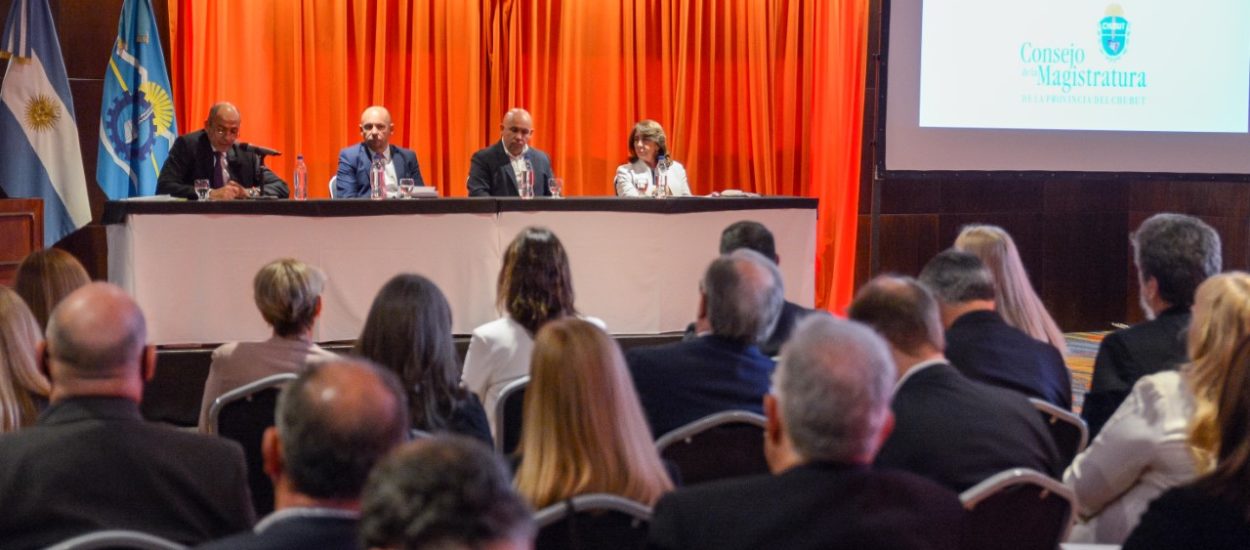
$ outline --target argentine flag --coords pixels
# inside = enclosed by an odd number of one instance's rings
[[[125,0],[121,12],[118,33],[105,73],[99,136],[99,146],[96,179],[111,201],[154,194],[160,169],[177,134],[177,128],[168,75],[150,0]]]
[[[44,243],[49,246],[91,221],[91,214],[71,95],[60,47],[47,0],[14,0],[0,42],[0,56],[10,58],[5,76],[0,88],[0,188],[11,198],[42,198],[44,202]]]

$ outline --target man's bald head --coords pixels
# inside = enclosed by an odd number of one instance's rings
[[[390,145],[390,140],[394,130],[393,121],[388,109],[382,106],[370,106],[361,113],[360,128],[362,138],[369,149],[377,153],[384,154]]]
[[[123,379],[139,374],[146,341],[146,325],[142,312],[134,301],[120,288],[110,284],[96,282],[82,287],[67,296],[53,311],[47,327],[47,346],[50,362],[61,367],[51,369],[54,385],[72,379]]]
[[[501,131],[501,140],[509,153],[514,156],[522,154],[527,146],[534,133],[533,121],[529,112],[521,108],[512,108],[505,114],[500,125]]]

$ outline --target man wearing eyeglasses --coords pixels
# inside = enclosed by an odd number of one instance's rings
[[[469,196],[482,196],[511,197],[520,196],[517,183],[525,172],[533,170],[533,195],[538,196],[550,196],[549,183],[553,176],[548,155],[528,145],[535,132],[531,115],[525,109],[513,108],[506,113],[501,124],[501,139],[496,144],[478,151],[472,156],[467,188]]]
[[[157,193],[194,200],[198,199],[194,185],[197,180],[208,180],[210,187],[208,198],[214,200],[228,200],[262,196],[284,198],[288,196],[288,188],[285,182],[264,165],[261,158],[253,151],[236,144],[241,126],[241,115],[233,104],[223,102],[211,106],[204,129],[182,135],[176,139],[158,176]]]
[[[384,189],[388,197],[399,196],[398,182],[403,179],[413,179],[416,186],[425,186],[414,151],[389,143],[394,127],[390,113],[384,106],[370,106],[361,114],[360,129],[362,142],[341,150],[334,187],[336,198],[371,197],[370,171],[375,161],[381,161],[385,166],[386,179]]]

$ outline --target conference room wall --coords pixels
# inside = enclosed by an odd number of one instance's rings
[[[915,275],[931,257],[952,244],[961,226],[970,223],[999,224],[1013,235],[1035,287],[1063,331],[1109,330],[1112,322],[1134,323],[1142,320],[1128,234],[1149,216],[1164,211],[1194,214],[1213,226],[1222,237],[1224,269],[1246,269],[1250,264],[1250,242],[1246,237],[1250,222],[1250,184],[1224,181],[1175,181],[1128,175],[1075,181],[1069,178],[981,176],[927,179],[922,181],[885,178],[880,184],[879,244],[871,248],[873,169],[877,162],[873,130],[878,123],[876,101],[878,95],[875,57],[881,52],[881,0],[871,0],[864,128],[855,277],[857,287],[876,273],[892,272]]]

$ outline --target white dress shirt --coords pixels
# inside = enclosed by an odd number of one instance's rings
[[[618,196],[636,197],[641,196],[651,196],[654,192],[655,187],[653,169],[640,159],[636,161],[618,166],[614,180],[614,185]],[[683,166],[678,162],[670,160],[667,176],[669,195],[676,196],[687,196],[691,195],[686,173]]]

